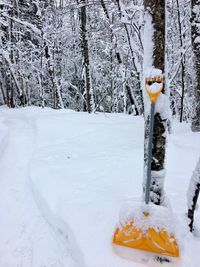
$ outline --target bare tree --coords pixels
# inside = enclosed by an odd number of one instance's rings
[[[130,106],[132,107],[134,106],[135,111],[135,115],[141,115],[143,112],[143,100],[141,97],[142,103],[141,107],[142,105],[141,111],[139,110],[139,106],[136,100],[136,98],[132,89],[129,85],[126,80],[126,67],[124,61],[123,63],[123,58],[120,52],[120,49],[113,49],[113,47],[117,47],[117,41],[116,43],[117,38],[115,35],[111,26],[112,22],[111,17],[107,8],[104,0],[101,0],[101,4],[105,15],[109,23],[111,40],[110,61],[111,68],[111,72],[112,72],[113,66],[113,53],[120,67],[121,76],[122,76],[124,80],[123,83],[123,87],[124,107],[124,113],[127,113],[128,110],[130,110]],[[113,79],[111,77],[111,93],[113,93],[114,89],[113,83]],[[118,7],[118,9],[121,13],[119,1],[117,1]],[[137,85],[139,81],[139,85],[140,83],[139,76],[137,76]],[[132,60],[133,60],[135,68],[136,68],[135,61],[134,57]],[[125,29],[127,34],[127,29],[126,24],[124,24]],[[130,44],[130,35],[129,37],[129,46]],[[114,41],[115,39],[115,45],[114,43],[113,45]],[[141,88],[140,90],[140,95],[141,93]],[[133,55],[133,50],[132,53]]]
[[[164,198],[163,182],[165,174],[164,167],[165,160],[166,142],[166,136],[165,134],[167,126],[167,119],[157,109],[154,119],[153,149],[152,153],[151,174],[152,177],[151,182],[151,189],[150,198],[153,203],[159,205],[163,202]],[[153,34],[153,48],[152,67],[161,70],[164,74],[165,66],[165,1],[161,0],[145,0],[144,3],[146,12],[150,15],[152,20]],[[148,129],[149,115],[146,119],[145,139],[145,147],[147,142],[148,134]],[[145,167],[147,162],[147,152],[146,146],[145,148]],[[164,87],[162,92],[164,95]]]
[[[181,20],[181,14],[180,9],[179,0],[176,0],[177,7],[178,23],[179,35],[181,51],[180,50],[181,62],[181,79],[182,89],[181,98],[180,115],[180,122],[184,121],[183,120],[184,105],[185,87],[185,56],[183,50],[184,46],[183,41],[183,36]]]
[[[86,110],[88,113],[92,112],[93,108],[93,99],[91,87],[90,68],[89,52],[87,34],[87,20],[86,5],[86,1],[84,0],[80,0],[81,7],[80,8],[80,20],[81,36],[81,40],[83,59],[83,66],[85,71],[84,75],[85,87],[85,96]]]
[[[198,0],[193,0],[191,1],[192,5],[192,16],[191,21],[192,21],[191,25],[192,37],[192,43],[194,56],[195,60],[196,80],[195,96],[196,100],[196,110],[195,114],[193,118],[192,125],[192,131],[200,131],[200,25],[200,1]]]

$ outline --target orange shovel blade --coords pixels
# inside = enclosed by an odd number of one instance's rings
[[[114,234],[113,240],[113,244],[141,250],[144,250],[152,253],[165,255],[174,257],[178,257],[179,255],[179,249],[176,240],[174,236],[168,233],[164,229],[160,230],[156,230],[153,228],[148,228],[150,229],[144,231],[135,227],[133,222],[131,222],[125,226],[121,228],[117,228]]]

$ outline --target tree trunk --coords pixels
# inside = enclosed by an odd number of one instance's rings
[[[200,157],[198,161],[198,162],[191,178],[188,191],[188,210],[189,226],[191,233],[194,229],[193,230],[194,217],[194,213],[196,206],[199,194],[200,188]]]
[[[154,42],[153,51],[153,67],[162,70],[164,73],[165,65],[165,15],[165,1],[163,0],[145,0],[144,2],[145,6],[145,10],[151,14],[152,18],[152,22],[154,30],[153,37],[153,44]]]
[[[5,93],[3,87],[3,85],[0,79],[0,85],[2,97],[3,102],[2,100],[3,105],[7,103],[7,101]],[[0,72],[0,76],[1,78],[1,74]]]
[[[164,193],[163,186],[165,174],[164,167],[165,160],[166,142],[166,137],[167,119],[157,109],[154,119],[153,149],[152,152],[151,175],[151,184],[150,201],[158,205],[162,204],[164,200]],[[161,0],[144,0],[145,10],[150,14],[152,18],[153,34],[153,49],[152,68],[160,69],[164,74],[165,64],[165,1]],[[147,158],[147,140],[149,132],[149,123],[150,119],[148,115],[145,122],[145,168],[146,170]],[[146,182],[146,173],[144,176]],[[162,92],[164,95],[164,87]]]
[[[181,99],[180,116],[180,122],[182,122],[183,121],[184,105],[185,86],[185,57],[183,53],[183,36],[182,32],[181,17],[180,11],[179,0],[176,0],[178,16],[178,24],[179,32],[180,46],[181,54],[180,52],[181,60],[181,80],[182,88]]]
[[[12,77],[11,69],[10,68],[9,81],[9,85],[7,90],[8,92],[7,97],[8,99],[7,104],[8,102],[8,107],[13,108],[15,107],[14,92],[14,85]],[[11,64],[14,64],[14,58],[13,45],[14,41],[13,32],[13,22],[11,18],[10,21],[10,26],[9,33],[10,49],[10,60]],[[13,11],[11,11],[11,17],[13,17]]]
[[[199,28],[200,22],[200,1],[198,0],[192,0],[192,16],[191,20],[192,40],[193,51],[195,60],[196,82],[195,94],[196,104],[195,114],[193,118],[192,125],[192,131],[196,132],[198,131],[199,133],[200,129],[200,26]]]
[[[81,39],[82,47],[83,61],[85,73],[85,95],[86,107],[86,111],[89,113],[91,113],[93,109],[93,97],[91,91],[90,71],[89,66],[90,66],[89,61],[89,53],[87,35],[87,20],[86,11],[85,0],[81,0],[80,3],[84,5],[80,7],[80,15],[81,31],[81,35],[82,41]]]

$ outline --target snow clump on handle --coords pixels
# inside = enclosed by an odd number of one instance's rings
[[[157,76],[163,76],[162,71],[162,70],[154,68],[152,68],[145,71],[145,77],[148,79],[152,79],[156,77]]]
[[[147,90],[151,93],[157,93],[162,89],[163,85],[163,83],[159,83],[155,82],[151,85],[146,84],[146,86]]]
[[[162,89],[163,85],[163,78],[162,71],[159,69],[149,69],[146,74],[145,76],[146,78],[146,88],[149,92],[153,93],[157,93],[158,92]],[[151,84],[148,83],[151,82]]]

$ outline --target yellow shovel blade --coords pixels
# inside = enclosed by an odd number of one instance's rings
[[[143,250],[157,254],[160,254],[174,257],[178,257],[179,255],[179,250],[175,237],[171,235],[164,230],[156,230],[153,228],[148,228],[150,229],[144,231],[135,227],[133,222],[131,222],[125,226],[121,228],[117,228],[114,234],[113,241],[114,244],[127,247],[136,249]]]

